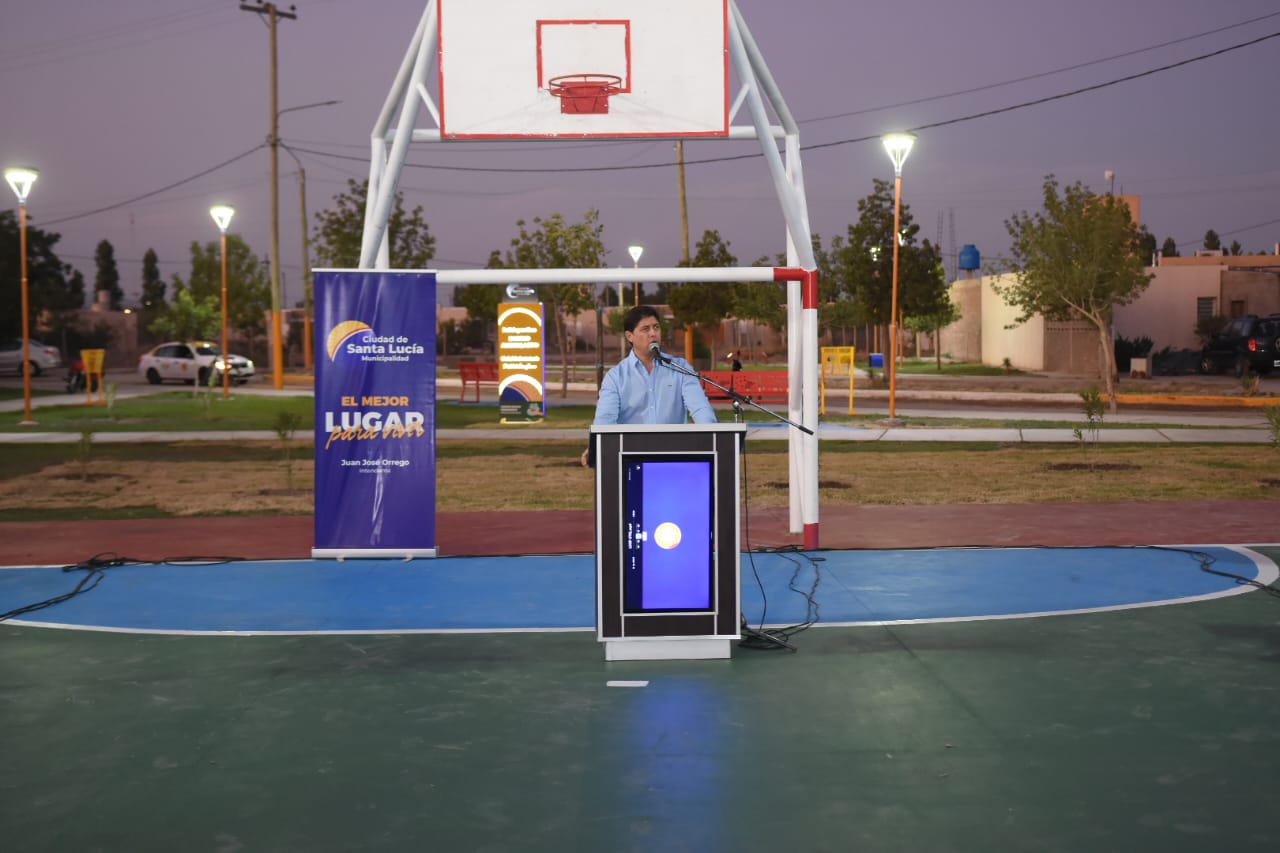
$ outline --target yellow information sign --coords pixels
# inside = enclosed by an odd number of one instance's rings
[[[503,303],[498,306],[497,353],[499,365],[499,410],[502,423],[526,423],[542,421],[545,413],[544,396],[544,374],[543,307],[541,303]]]

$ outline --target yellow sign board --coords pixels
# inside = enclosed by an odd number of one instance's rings
[[[542,421],[545,413],[544,398],[544,317],[542,303],[503,303],[498,306],[497,337],[497,354],[499,365],[499,410],[502,423],[526,423]]]

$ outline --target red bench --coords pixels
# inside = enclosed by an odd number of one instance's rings
[[[459,366],[461,385],[459,401],[464,401],[468,385],[473,385],[475,392],[475,402],[479,403],[480,388],[482,384],[496,387],[499,381],[499,364],[495,362],[461,362]]]
[[[788,403],[788,379],[786,371],[703,371],[702,376],[730,389],[737,394],[750,398],[753,402],[783,404]],[[710,401],[725,401],[733,399],[719,389],[704,382],[703,387]]]

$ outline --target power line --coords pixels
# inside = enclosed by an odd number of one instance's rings
[[[59,224],[84,218],[123,207],[168,191],[191,182],[228,166],[246,157],[264,147],[266,143],[259,143],[253,147],[229,159],[195,174],[157,189],[114,204],[73,215],[44,221],[43,226]]]
[[[1088,86],[1003,107],[907,128],[913,132],[952,125],[1023,109],[1099,90],[1220,56],[1280,37],[1280,31],[1176,62]],[[547,174],[631,171],[676,167],[674,162],[590,167],[520,168],[455,166],[406,162],[405,167],[469,173],[524,174]],[[260,143],[242,154],[167,186],[115,204],[71,216],[46,221],[44,225],[54,225],[113,210],[183,185],[227,166],[264,147],[265,143]],[[800,146],[802,151],[810,151],[876,140],[880,135],[874,134]],[[685,160],[686,165],[707,165],[752,159],[762,156],[759,152],[734,156]],[[294,146],[295,151],[319,157],[368,163],[367,157],[339,154]]]
[[[1009,107],[986,111],[960,118],[921,125],[912,130],[922,130],[949,125],[1012,111],[1098,90],[1177,68],[1265,42],[1280,37],[1280,32],[1275,32],[1252,40],[1215,51],[1109,81],[1038,99]]]
[[[1099,90],[1188,65],[1262,43],[1280,36],[1279,31],[1261,37],[1165,65],[1088,86],[1011,105],[908,128],[912,132],[952,125],[1027,108]],[[674,163],[664,163],[583,167],[481,167],[407,163],[406,167],[443,171],[515,174],[542,173],[581,173],[642,170],[675,167]],[[800,146],[802,151],[810,151],[863,142],[879,140],[879,134],[862,136]],[[759,152],[734,156],[686,160],[686,165],[701,165],[723,163],[751,159],[762,156]],[[317,156],[366,162],[365,158],[301,148],[295,150]]]
[[[1280,223],[1280,218],[1276,218],[1268,221],[1231,230],[1220,232],[1219,236],[1224,237],[1237,235],[1261,228],[1272,226]],[[1184,241],[1179,240],[1175,240],[1175,244],[1181,247],[1190,247],[1203,244],[1203,236],[1201,239]]]
[[[923,97],[902,102],[801,120],[800,125],[856,116],[907,106],[911,106],[984,91],[1081,69],[1183,43],[1280,16],[1280,11],[1146,47],[1132,50],[1093,60],[1074,64],[998,82],[942,94]]]

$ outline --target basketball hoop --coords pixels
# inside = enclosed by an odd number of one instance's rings
[[[548,82],[548,90],[552,95],[561,98],[561,114],[607,114],[609,110],[608,100],[610,95],[619,93],[622,88],[622,78],[616,75],[606,74],[569,74],[551,78]]]

